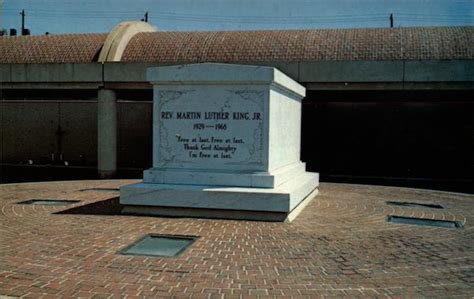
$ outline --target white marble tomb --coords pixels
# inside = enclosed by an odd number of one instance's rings
[[[157,67],[148,69],[147,78],[154,85],[153,122],[153,168],[145,170],[143,182],[122,187],[120,193],[120,203],[124,205],[123,213],[177,216],[268,220],[278,221],[285,220],[304,200],[317,194],[318,174],[305,172],[305,164],[300,161],[301,121],[301,100],[305,95],[305,88],[275,68],[255,66],[205,63],[186,65]]]

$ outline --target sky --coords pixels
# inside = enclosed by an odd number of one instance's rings
[[[243,30],[299,29],[334,28],[356,28],[389,27],[389,15],[394,14],[394,27],[433,26],[449,26],[474,25],[474,0],[304,0],[0,0],[0,27],[21,29],[20,11],[24,8],[26,15],[26,26],[34,36],[48,32],[52,34],[73,33],[108,32],[121,21],[140,20],[147,10],[149,14],[149,22],[161,31],[198,31]]]

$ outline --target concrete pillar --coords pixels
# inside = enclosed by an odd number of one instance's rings
[[[99,89],[98,94],[98,123],[97,134],[98,140],[97,144],[98,150],[98,174],[100,178],[112,178],[116,175],[117,167],[117,104],[115,91],[108,89]]]

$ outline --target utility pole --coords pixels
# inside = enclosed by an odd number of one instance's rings
[[[391,12],[390,16],[389,20],[390,18],[390,28],[393,28],[394,18],[393,19],[393,15]]]
[[[148,11],[146,11],[143,19],[141,19],[141,21],[148,22]]]
[[[20,14],[21,16],[21,35],[30,35],[30,30],[27,28],[25,28],[25,16],[26,18],[25,10],[23,9]]]
[[[22,35],[25,33],[23,33],[25,29],[25,13],[24,8],[20,14],[22,18],[21,23],[21,29]]]
[[[2,27],[3,23],[3,0],[0,0],[0,36],[7,35],[7,29]]]

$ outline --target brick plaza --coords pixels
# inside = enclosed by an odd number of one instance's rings
[[[82,181],[0,185],[0,295],[15,297],[36,298],[82,297],[107,298],[167,297],[184,298],[314,298],[337,297],[366,298],[411,298],[415,297],[470,298],[474,295],[474,231],[471,224],[474,219],[473,195],[390,187],[321,183],[320,192],[293,222],[288,223],[132,216],[119,215],[118,192],[113,190],[80,191],[87,188],[116,188],[136,181],[128,180]],[[198,236],[197,242],[177,258],[163,258],[120,255],[116,252],[149,233]],[[386,223],[386,215],[394,215],[458,221],[464,225],[464,229],[451,229]],[[64,199],[81,201],[69,206],[49,206],[19,205],[15,203],[35,198],[40,199]],[[446,209],[392,206],[385,204],[387,200],[432,203],[441,204]]]

